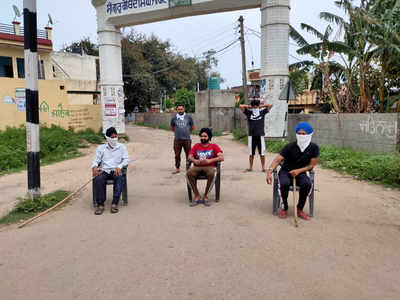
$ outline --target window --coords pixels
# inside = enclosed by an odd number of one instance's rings
[[[18,74],[18,78],[25,78],[24,61],[24,59],[22,58],[17,58],[17,64]]]
[[[17,58],[17,64],[18,74],[18,78],[25,78],[24,59],[25,58]],[[43,60],[39,60],[41,61],[38,61],[38,79],[45,79],[44,63]],[[1,74],[1,70],[0,72]]]
[[[10,57],[6,57],[0,56],[0,77],[4,77],[13,78],[14,76],[13,71],[12,58]]]
[[[280,79],[280,90],[281,90],[285,87],[284,80],[285,79]]]
[[[269,79],[269,89],[272,90],[274,89],[274,80],[273,79]]]
[[[96,59],[95,63],[96,67],[96,80],[99,81],[100,81],[100,64],[99,59]]]
[[[38,63],[38,79],[43,79],[44,81],[45,77],[45,73],[44,64],[43,60],[39,60]]]

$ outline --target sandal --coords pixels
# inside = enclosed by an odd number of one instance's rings
[[[95,215],[99,215],[103,214],[104,210],[104,207],[97,207],[94,213]]]
[[[249,168],[246,169],[242,172],[245,173],[252,172],[253,170]]]
[[[198,201],[192,200],[194,201],[191,201],[189,205],[191,206],[189,207],[193,207],[198,205],[199,204]]]
[[[288,212],[284,210],[282,210],[280,211],[278,216],[280,217],[278,218],[285,219],[287,216]]]
[[[203,201],[204,206],[208,206],[207,207],[211,206],[211,205],[210,201],[206,198],[204,198]]]
[[[119,211],[118,207],[116,205],[112,205],[110,212],[113,213],[118,213]]]
[[[297,210],[297,213],[298,217],[304,220],[310,220],[310,217],[304,212],[300,210]]]

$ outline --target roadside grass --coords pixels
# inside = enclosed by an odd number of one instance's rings
[[[24,220],[26,220],[43,211],[53,206],[67,197],[71,193],[63,190],[57,190],[57,191],[42,196],[34,200],[18,198],[18,202],[12,211],[7,215],[1,218],[0,219],[0,225],[5,225],[18,223]],[[64,205],[63,203],[60,207]]]
[[[41,165],[45,165],[82,156],[78,149],[89,147],[89,144],[101,144],[104,140],[101,131],[97,132],[89,129],[83,131],[75,132],[72,130],[66,130],[58,126],[53,125],[49,128],[41,124],[40,131],[40,161]],[[9,127],[5,130],[0,132],[0,175],[8,174],[14,172],[26,169],[26,162],[27,158],[26,149],[26,128],[22,126],[18,128]]]
[[[158,125],[153,125],[141,122],[136,123],[137,126],[149,127],[150,128],[164,130],[170,131],[171,130],[169,126],[163,124],[156,126]],[[213,129],[213,135],[214,137],[218,136],[222,136],[222,133],[218,131],[214,131]],[[198,136],[199,134],[199,129],[198,131],[197,129],[192,132],[192,135]]]
[[[354,176],[357,179],[365,180],[383,185],[389,187],[400,188],[400,153],[394,154],[380,154],[358,151],[348,148],[336,148],[332,146],[321,145],[320,148],[320,153],[319,164],[323,167]],[[288,142],[286,139],[281,141],[266,141],[266,148],[268,152],[279,153],[281,150]],[[244,144],[247,144],[247,134],[245,130],[241,129],[235,129],[233,132],[234,139]]]

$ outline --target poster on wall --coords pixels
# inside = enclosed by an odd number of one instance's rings
[[[115,97],[104,97],[104,116],[110,117],[114,117],[117,116],[117,102]]]
[[[23,88],[18,88],[15,90],[16,96],[17,110],[20,111],[26,111],[26,104],[25,89]]]
[[[10,96],[4,96],[4,102],[7,104],[15,104],[16,102],[14,98]]]

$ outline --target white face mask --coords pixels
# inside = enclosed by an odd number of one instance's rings
[[[307,135],[302,135],[296,134],[297,144],[302,152],[310,145],[313,133],[312,135],[312,133]]]
[[[116,147],[118,142],[118,138],[114,138],[106,137],[106,139],[109,145],[113,148],[115,148]]]
[[[183,121],[185,117],[185,113],[181,115],[179,113],[176,115],[177,119],[178,119]]]

